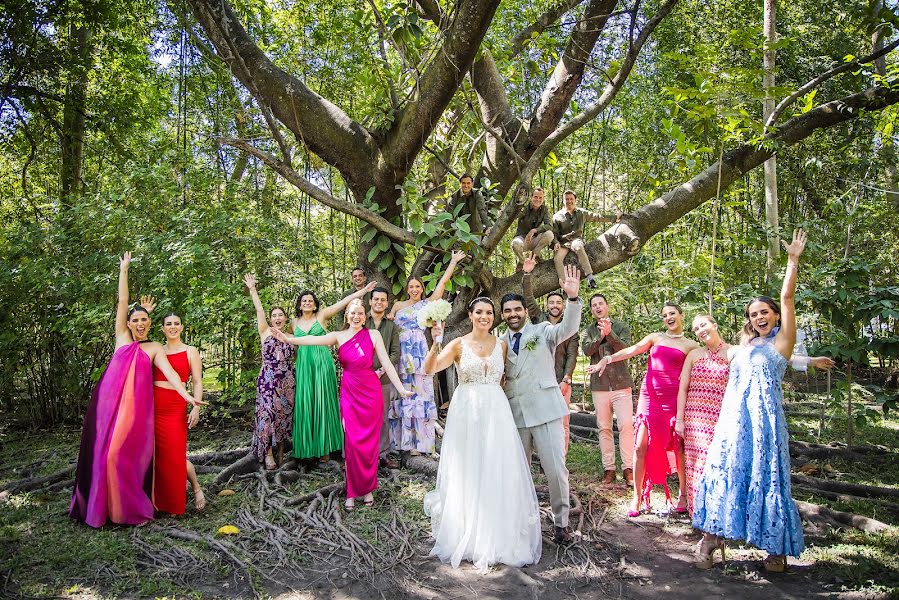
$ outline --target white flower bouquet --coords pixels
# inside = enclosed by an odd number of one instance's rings
[[[434,326],[438,323],[445,322],[452,310],[451,304],[443,298],[429,303],[419,311],[417,318],[418,325],[423,329],[427,329]],[[441,332],[441,335],[437,336],[434,341],[437,345],[439,350],[442,344],[443,336]]]

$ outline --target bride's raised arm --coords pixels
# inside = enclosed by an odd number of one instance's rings
[[[436,352],[436,343],[431,345],[425,358],[424,365],[425,370],[428,375],[444,370],[454,363],[459,357],[461,353],[461,338],[456,338],[447,344],[439,354]],[[431,328],[432,336],[436,341],[443,333],[443,324],[441,323]]]

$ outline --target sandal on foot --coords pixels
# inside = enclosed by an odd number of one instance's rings
[[[344,504],[344,507],[347,512],[353,512],[355,508],[355,500],[353,499],[347,499]]]
[[[374,499],[373,497],[368,499],[363,499],[363,504],[367,507],[372,507],[374,504]]]
[[[786,571],[787,566],[786,555],[770,555],[764,559],[763,564],[765,570],[769,572],[780,573]]]
[[[203,492],[200,488],[199,490],[194,490],[195,507],[197,511],[201,511],[205,508],[206,504],[206,500]]]

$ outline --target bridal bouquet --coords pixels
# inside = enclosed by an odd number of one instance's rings
[[[417,318],[418,324],[422,329],[427,329],[441,322],[445,322],[452,310],[451,304],[447,300],[440,299],[429,303],[419,311]],[[438,351],[441,349],[443,338],[442,332],[434,341],[437,346]]]

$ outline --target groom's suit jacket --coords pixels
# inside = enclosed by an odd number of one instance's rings
[[[517,355],[513,350],[513,333],[510,329],[501,337],[507,344],[506,378],[505,389],[517,428],[532,427],[558,419],[568,414],[569,410],[556,379],[554,354],[558,345],[577,333],[580,324],[583,301],[574,302],[566,300],[566,306],[563,318],[557,325],[544,322],[533,324],[526,318],[526,325],[520,330],[521,336]]]

